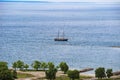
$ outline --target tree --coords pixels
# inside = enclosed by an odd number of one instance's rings
[[[32,66],[37,72],[41,66],[41,63],[40,62],[36,60],[36,62],[35,60],[32,64]]]
[[[15,71],[17,67],[17,62],[14,62],[12,65],[12,66],[14,69]]]
[[[12,77],[12,72],[11,71],[7,69],[8,70],[0,70],[0,80],[14,80],[13,75]]]
[[[101,78],[102,79],[104,77],[106,77],[105,73],[105,69],[102,67],[100,67],[95,70],[95,75],[97,78]]]
[[[48,65],[49,66],[48,70],[45,71],[46,77],[46,78],[50,80],[54,80],[56,77],[57,68],[55,68],[54,64],[51,62],[49,62]]]
[[[52,62],[48,62],[48,68],[51,69],[55,67],[55,66]]]
[[[14,78],[13,78],[11,70],[9,70],[6,62],[0,62],[0,80],[14,80]]]
[[[61,69],[61,71],[64,71],[64,74],[68,71],[69,67],[66,63],[67,62],[61,62],[59,66]]]
[[[79,71],[77,70],[72,70],[74,71],[70,70],[67,72],[69,78],[73,80],[78,79],[80,78],[79,73]]]
[[[50,69],[44,73],[46,73],[46,78],[50,80],[54,80],[56,78],[56,74],[57,70],[56,68],[52,68],[54,69]]]
[[[29,65],[27,64],[24,65],[25,70],[27,70],[29,67]]]
[[[16,70],[13,70],[13,71],[12,75],[15,80],[17,78],[17,74]]]
[[[108,78],[109,78],[113,75],[112,70],[113,69],[107,69],[106,73]]]
[[[19,68],[19,70],[23,70],[24,66],[24,62],[20,60],[19,60],[15,63],[17,63],[17,68]]]
[[[48,65],[44,62],[41,63],[41,68],[43,68],[44,72],[47,67],[48,69]]]
[[[8,69],[7,62],[0,62],[0,69],[5,70],[7,70]]]

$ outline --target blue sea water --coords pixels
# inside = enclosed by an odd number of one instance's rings
[[[26,63],[30,64],[35,60],[43,61],[48,62],[50,61],[55,63],[57,65],[62,61],[63,61],[67,62],[71,69],[80,69],[88,67],[94,68],[101,67],[109,68],[113,68],[114,71],[120,70],[120,48],[114,48],[110,46],[120,46],[120,3],[45,3],[33,2],[35,3],[29,2],[0,2],[0,61],[6,61],[10,64],[8,65],[11,66],[13,62],[18,60],[22,60]],[[64,31],[66,37],[69,39],[68,42],[58,42],[54,41],[54,39],[57,35],[59,29],[61,36],[63,31]]]

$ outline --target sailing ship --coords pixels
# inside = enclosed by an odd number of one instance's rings
[[[68,41],[68,39],[66,38],[64,38],[64,31],[62,37],[59,36],[59,30],[58,32],[58,37],[55,38],[54,41]]]

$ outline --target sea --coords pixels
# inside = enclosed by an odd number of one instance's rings
[[[69,65],[70,69],[78,69],[78,70],[86,68],[93,68],[95,69],[99,67],[103,67],[107,69],[112,68],[114,72],[115,71],[119,71],[120,69],[120,47],[119,49],[120,43],[120,3],[98,3],[86,2],[76,3],[78,2],[70,3],[65,2],[67,3],[47,2],[0,2],[0,61],[3,61],[8,62],[9,67],[11,67],[13,62],[18,61],[16,60],[21,60],[30,65],[31,65],[33,61],[37,60],[47,62],[52,62],[56,65],[60,65],[58,64],[63,61],[67,63]],[[67,40],[69,41],[54,41],[54,38],[56,38],[58,34],[58,30],[61,37],[62,37],[64,31],[64,37],[69,39]],[[92,72],[94,71],[90,72],[88,73],[94,73]]]

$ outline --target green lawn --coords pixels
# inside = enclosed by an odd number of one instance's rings
[[[35,77],[33,75],[24,73],[18,73],[17,76],[18,74],[18,78],[24,78]],[[62,77],[58,77],[54,80],[70,80],[70,78],[66,76],[60,76]],[[93,77],[87,76],[80,76],[81,80],[84,79],[88,79]],[[42,80],[46,78],[41,78],[37,80]],[[78,80],[77,78],[76,80]]]
[[[60,76],[62,77],[58,77],[54,80],[70,80],[70,78],[66,76]],[[80,76],[81,79],[80,80],[92,78],[93,77],[87,76]],[[44,79],[42,78],[40,79],[38,80],[40,80]],[[80,79],[76,79],[74,80],[78,80]]]
[[[117,79],[96,79],[99,80],[120,80],[120,78],[115,78]]]
[[[17,73],[17,77],[20,78],[24,78],[35,77],[33,75],[24,73]]]
[[[54,80],[71,80],[66,76],[60,76],[62,77],[58,77]],[[89,77],[85,76],[79,76],[81,77],[80,80],[88,79],[92,78],[88,76]],[[115,78],[117,79],[96,79],[99,80],[120,80],[120,78]],[[37,79],[40,80],[44,80],[42,77],[41,79]],[[78,80],[80,79],[76,79],[74,80]]]
[[[60,77],[59,77],[54,80],[71,80],[67,77],[64,76]],[[97,79],[100,80],[120,80],[120,78],[116,79]],[[82,78],[81,76],[80,80],[83,80],[88,78],[89,80],[89,77],[86,77]],[[77,78],[76,80],[78,80]]]

